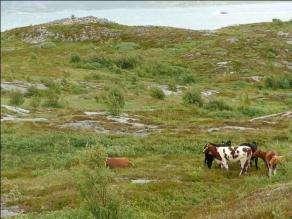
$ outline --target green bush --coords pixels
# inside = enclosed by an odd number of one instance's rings
[[[291,77],[287,76],[269,76],[267,77],[266,77],[264,82],[266,87],[268,88],[277,89],[287,89],[292,88],[292,81]]]
[[[164,99],[165,97],[165,95],[162,89],[157,87],[154,87],[150,89],[150,93],[151,97],[158,99]]]
[[[70,57],[70,63],[79,63],[81,60],[80,55],[77,53],[72,53]]]
[[[91,213],[94,218],[101,219],[127,219],[133,218],[133,211],[127,208],[122,205],[116,192],[110,187],[110,183],[113,181],[113,177],[109,170],[105,168],[98,168],[93,171],[89,170],[83,170],[79,184],[79,189],[81,197],[86,207]]]
[[[119,115],[124,107],[125,106],[125,102],[123,93],[120,89],[116,87],[113,87],[109,89],[102,95],[102,99],[103,101],[106,105],[110,114],[115,115]]]
[[[228,110],[232,110],[232,108],[222,100],[212,100],[210,101],[204,105],[205,108],[211,110],[221,110],[219,111]]]
[[[191,88],[193,89],[188,89],[183,95],[182,100],[183,98],[183,103],[185,104],[201,106],[203,105],[203,100],[202,100],[200,92],[195,89]]]
[[[19,106],[23,104],[25,100],[24,97],[24,95],[18,91],[12,91],[14,92],[10,93],[10,98],[9,103],[12,105]]]
[[[88,167],[92,169],[95,168],[100,168],[105,167],[105,161],[107,156],[105,152],[102,148],[96,147],[90,146],[92,147],[88,147],[84,150],[77,154],[77,159],[80,159],[80,162]]]
[[[138,63],[138,61],[137,57],[133,56],[122,56],[124,57],[117,58],[117,60],[115,62],[118,67],[122,69],[131,69],[135,68]]]
[[[178,80],[183,84],[190,84],[195,82],[195,78],[194,77],[191,73],[186,72],[182,73],[182,74],[178,76]]]
[[[249,117],[259,116],[263,113],[262,111],[254,107],[248,107],[240,106],[239,108],[238,106],[238,111],[242,113],[244,115],[251,116]]]

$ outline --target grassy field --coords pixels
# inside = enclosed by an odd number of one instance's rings
[[[292,110],[292,73],[287,63],[291,61],[291,47],[284,33],[292,33],[292,22],[275,21],[268,23],[242,25],[220,29],[214,32],[204,32],[162,27],[133,27],[110,23],[74,24],[69,25],[57,24],[33,26],[15,29],[1,33],[1,82],[21,81],[33,84],[40,83],[48,87],[44,91],[31,86],[26,94],[9,91],[1,92],[1,104],[13,105],[30,110],[28,118],[45,117],[49,122],[1,122],[1,194],[6,206],[18,205],[26,213],[15,218],[288,218],[292,216],[292,170],[291,117],[279,117],[251,122],[251,118]],[[239,165],[234,164],[228,173],[213,165],[211,170],[204,166],[202,149],[206,142],[219,142],[230,139],[233,144],[256,141],[262,150],[272,149],[285,156],[285,160],[279,167],[278,174],[269,179],[264,164],[260,160],[260,169],[251,168],[246,175],[238,177]],[[111,170],[104,168],[104,159],[108,156],[126,156],[134,163],[134,167]],[[100,124],[107,132],[103,133],[93,128],[81,129],[62,128],[63,124],[78,121],[89,121]],[[111,118],[120,118],[116,115],[138,118],[139,124],[112,122]],[[154,180],[146,184],[135,184],[130,181],[137,179]],[[107,112],[107,115],[89,116],[83,112]],[[245,130],[219,129],[226,126],[248,128]],[[141,134],[136,130],[143,125],[150,128]],[[12,113],[1,107],[1,117]],[[207,91],[216,91],[211,95],[203,95]],[[171,91],[167,96],[164,87]],[[209,128],[219,128],[211,132]]]

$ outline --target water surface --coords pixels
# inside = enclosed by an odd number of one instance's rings
[[[230,25],[270,21],[274,18],[278,18],[284,20],[288,20],[292,19],[292,2],[267,2],[263,1],[255,2],[249,1],[245,2],[203,1],[195,1],[179,2],[173,1],[169,2],[139,1],[115,1],[111,2],[107,1],[11,1],[5,1],[1,3],[1,31],[13,28],[48,22],[54,20],[71,16],[73,14],[78,17],[88,16],[90,15],[108,19],[121,24],[132,25],[148,25],[169,26],[199,30],[206,29],[215,29]]]

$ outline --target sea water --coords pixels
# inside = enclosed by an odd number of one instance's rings
[[[93,1],[5,1],[1,3],[1,31],[19,27],[43,23],[75,15],[76,17],[91,16],[106,18],[117,23],[129,25],[144,25],[167,26],[182,28],[201,30],[213,30],[218,28],[232,25],[270,21],[275,18],[286,21],[292,19],[292,2],[284,2],[276,1],[272,2],[258,1],[235,2],[213,1],[165,1],[161,2],[151,1]]]

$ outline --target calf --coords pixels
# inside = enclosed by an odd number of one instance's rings
[[[208,168],[211,169],[212,163],[214,159],[214,157],[208,153],[205,153],[205,164],[207,164]],[[225,142],[223,140],[221,144],[209,143],[208,144],[218,147],[225,146],[231,146],[231,141],[229,140]]]
[[[283,157],[284,156],[278,156],[276,152],[272,151],[266,151],[257,150],[254,154],[254,156],[261,158],[265,163],[268,170],[268,173],[269,177],[276,174],[276,172],[277,164],[280,163]]]
[[[258,157],[256,156],[254,156],[254,154],[257,149],[257,143],[255,142],[251,142],[253,143],[243,143],[239,145],[242,146],[249,146],[252,150],[253,155],[252,156],[250,165],[252,166],[252,161],[256,162],[255,163],[256,168],[257,170],[259,169],[258,164]]]
[[[133,166],[132,162],[127,158],[123,157],[109,157],[105,162],[106,166],[110,168],[123,168]]]
[[[231,147],[232,146],[226,147],[221,147],[215,146],[209,143],[207,143],[204,147],[204,151],[205,155],[206,153],[208,154],[214,158],[216,162],[220,163],[222,169],[223,167],[227,170],[229,169],[228,164],[228,162],[235,162],[240,161],[241,169],[240,174],[238,175],[242,175],[243,172],[246,172],[250,164],[250,160],[252,156],[252,152],[251,148],[247,146],[243,146]]]

